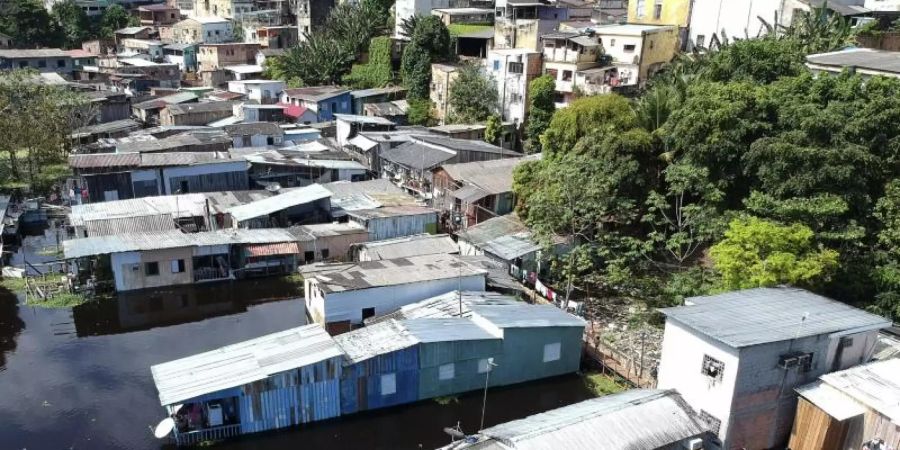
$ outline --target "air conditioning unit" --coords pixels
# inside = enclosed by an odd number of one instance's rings
[[[132,264],[131,266],[131,270],[134,271],[139,271],[140,269],[140,264]]]
[[[683,442],[684,448],[688,450],[703,450],[703,440],[699,438],[695,438]]]
[[[789,369],[794,368],[798,366],[799,362],[798,356],[790,355],[792,356],[782,356],[779,361],[779,367],[785,369]]]

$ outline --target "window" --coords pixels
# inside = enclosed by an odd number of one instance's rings
[[[337,104],[336,102],[332,102],[331,105],[331,110],[333,111],[337,111]]]
[[[159,266],[158,262],[147,262],[149,263],[145,263],[145,275],[148,276],[155,276],[159,275]]]
[[[315,257],[315,255],[313,251],[305,251],[304,254],[304,259],[306,262],[310,262],[314,261]]]
[[[26,61],[20,61],[19,63],[19,67],[22,68],[27,68],[28,66],[28,62]]]
[[[181,180],[179,184],[180,184],[180,189],[179,187],[178,193],[185,194],[189,193],[189,184],[187,180]]]
[[[695,45],[698,47],[704,47],[705,45],[705,35],[697,35],[695,42]]]
[[[494,60],[493,63],[493,71],[499,71],[500,65],[500,61],[498,60]]]
[[[38,61],[38,67],[42,68],[46,68],[47,66],[47,61],[45,60],[42,60]]]
[[[185,272],[185,260],[183,259],[177,259],[179,260],[174,260],[170,261],[171,265],[171,272],[174,273],[181,273]]]
[[[329,256],[329,249],[322,249],[321,252],[322,259],[327,259]]]
[[[62,68],[66,66],[65,60],[61,59],[59,60],[57,60],[57,67]]]
[[[215,34],[216,36],[220,35],[220,30],[215,30]]]
[[[562,81],[571,81],[572,79],[573,72],[570,70],[564,70],[562,74]]]
[[[655,0],[654,9],[654,19],[658,21],[661,17],[662,9],[662,0]]]
[[[491,364],[488,358],[483,358],[485,359],[480,359],[478,362],[478,372],[479,374],[489,372]]]
[[[545,72],[546,74],[551,76],[554,80],[557,79],[558,74],[558,70],[556,69],[551,69],[553,68],[549,69],[546,69]]]
[[[561,343],[555,342],[556,343],[545,344],[543,350],[543,361],[544,363],[556,361],[560,359]]]
[[[644,9],[645,11],[645,0],[636,0],[636,10],[635,8],[637,18],[643,18],[645,14]]]
[[[524,64],[519,62],[509,62],[508,67],[508,72],[511,73],[518,74],[522,74],[524,69]]]
[[[450,380],[454,378],[455,374],[455,367],[453,363],[450,363],[439,366],[439,380]]]
[[[374,307],[371,307],[367,308],[363,308],[362,311],[362,319],[364,320],[368,318],[376,316],[375,315],[375,309]]]
[[[718,436],[721,426],[721,421],[706,411],[701,409],[700,413],[700,417],[708,426],[711,433]]]
[[[392,373],[381,375],[381,395],[390,395],[396,393],[396,374]]]
[[[633,45],[624,45],[623,49],[625,53],[630,53],[635,51],[636,46],[632,44]]]
[[[701,371],[702,374],[715,380],[721,380],[723,376],[724,368],[724,363],[708,355],[704,355]]]
[[[610,47],[615,47],[616,41],[613,37],[611,40],[610,38]]]

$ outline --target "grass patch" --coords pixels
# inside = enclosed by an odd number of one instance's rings
[[[4,277],[0,282],[0,286],[14,293],[23,293],[25,290],[25,278]]]
[[[62,291],[50,296],[44,299],[40,299],[33,295],[27,296],[26,302],[30,305],[48,308],[68,308],[80,305],[88,301],[88,298],[79,293],[73,293]],[[7,277],[0,280],[0,286],[14,293],[24,293],[26,290],[26,278],[17,278]],[[58,281],[54,279],[49,280],[35,277],[27,278],[29,286],[37,286],[44,290],[53,288],[58,285]]]
[[[89,300],[82,294],[66,293],[60,293],[43,300],[29,300],[28,304],[31,305],[47,308],[69,308],[81,305]]]
[[[627,385],[619,380],[615,377],[599,373],[590,373],[583,376],[584,382],[594,395],[598,397],[621,392],[627,389]]]
[[[434,401],[440,405],[445,406],[452,404],[455,404],[459,402],[459,398],[456,396],[443,396],[439,397],[434,397]]]
[[[56,245],[51,245],[53,246],[48,246],[41,249],[37,252],[38,255],[45,256],[50,256],[61,257],[63,256],[63,252],[61,247],[57,247]]]
[[[449,33],[453,36],[464,36],[472,34],[479,33],[487,31],[493,31],[494,27],[491,25],[484,25],[462,24],[452,24],[448,27]]]

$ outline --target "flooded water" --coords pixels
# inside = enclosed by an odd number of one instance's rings
[[[152,449],[172,447],[152,437],[149,427],[164,417],[149,370],[152,365],[300,325],[306,322],[302,300],[290,297],[290,285],[270,279],[128,294],[116,299],[69,309],[46,309],[24,305],[22,300],[0,287],[0,449]],[[215,446],[226,449],[277,449],[301,447],[305,449],[431,449],[450,442],[442,430],[459,422],[467,433],[477,430],[481,409],[481,392],[461,396],[459,402],[442,406],[431,400],[275,432],[250,435]],[[590,398],[579,377],[573,375],[512,387],[492,389],[489,393],[485,426],[499,423]],[[26,240],[29,262],[50,261],[53,257],[30,254],[46,247],[53,233],[48,231],[45,238]]]

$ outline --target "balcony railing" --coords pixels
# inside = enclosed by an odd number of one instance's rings
[[[189,446],[208,441],[217,441],[235,437],[241,434],[241,424],[233,424],[216,427],[186,432],[176,432],[175,437],[177,445],[182,446]]]

